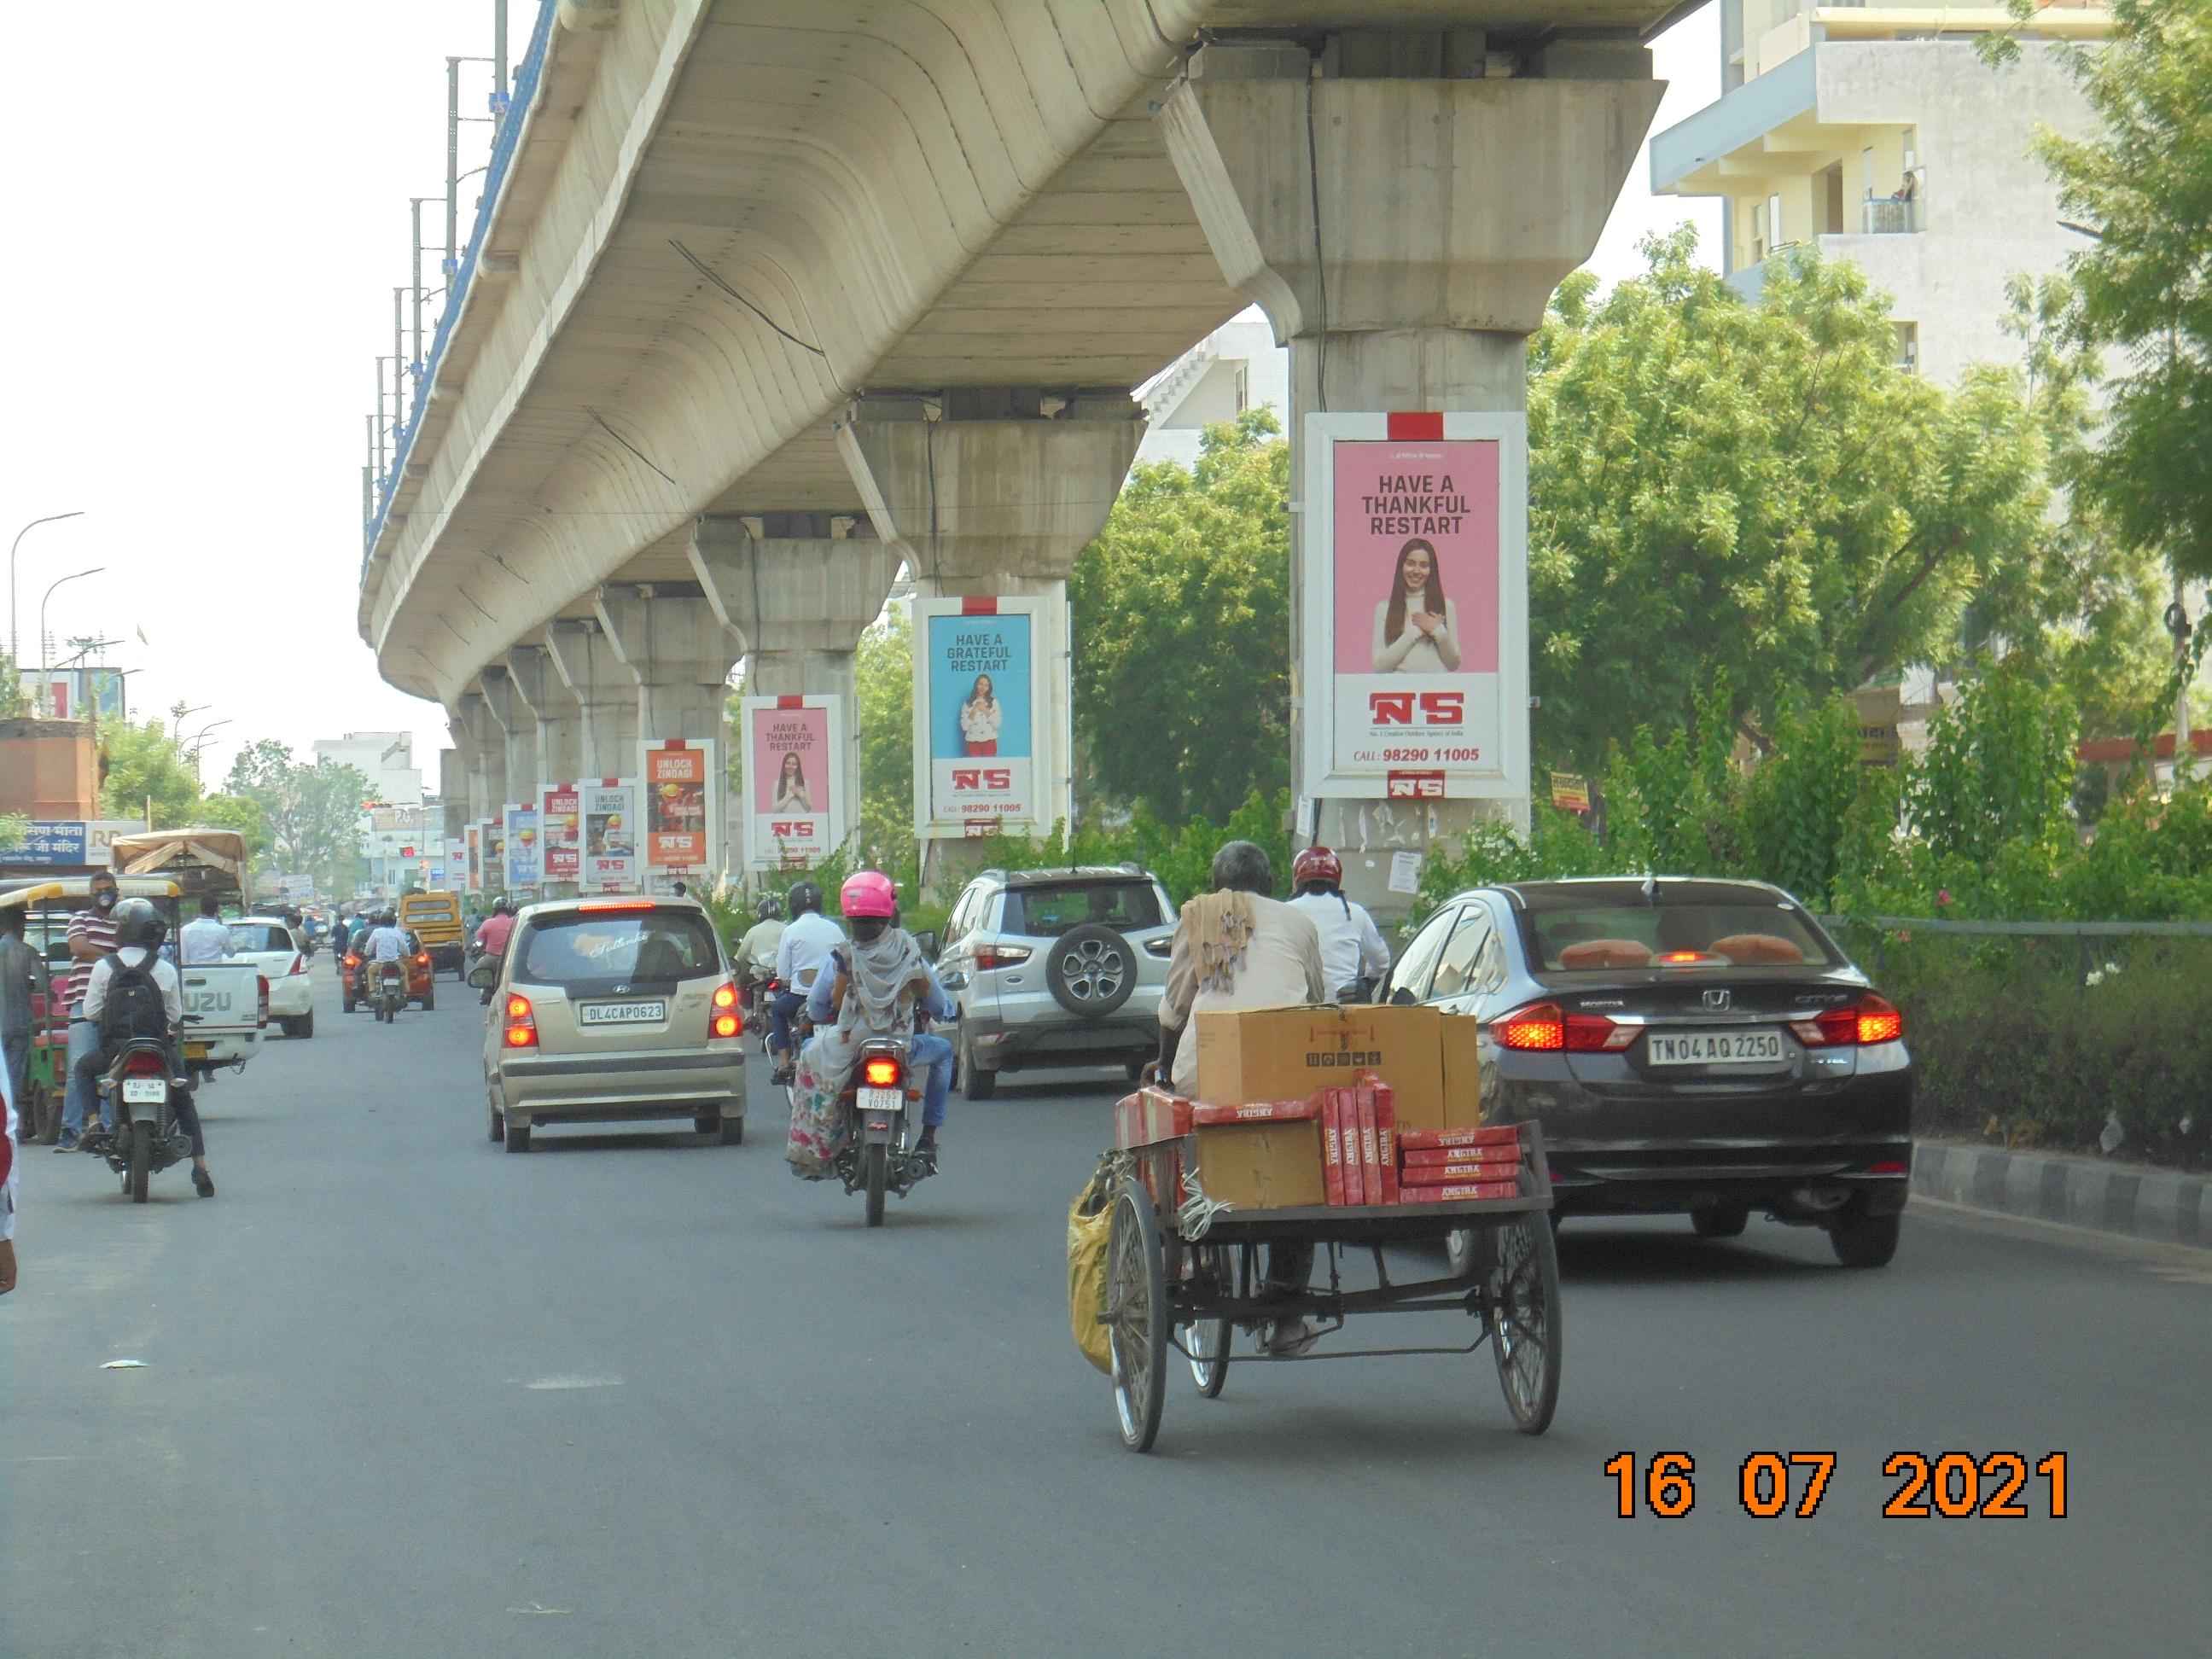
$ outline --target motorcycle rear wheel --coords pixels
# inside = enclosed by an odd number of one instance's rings
[[[883,1142],[873,1142],[865,1147],[864,1155],[866,1200],[866,1224],[871,1228],[883,1225],[888,1178],[888,1145]]]
[[[128,1156],[127,1184],[131,1202],[142,1205],[148,1201],[149,1179],[152,1169],[154,1126],[150,1121],[143,1120],[131,1124]]]

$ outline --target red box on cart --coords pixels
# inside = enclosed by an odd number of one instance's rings
[[[1518,1145],[1517,1129],[1510,1124],[1433,1130],[1407,1129],[1400,1136],[1400,1145],[1409,1152],[1462,1147]]]
[[[1401,1164],[1407,1169],[1425,1166],[1476,1161],[1517,1164],[1522,1160],[1518,1144],[1497,1144],[1484,1146],[1431,1148],[1403,1146],[1401,1136]]]
[[[1331,1088],[1320,1091],[1323,1143],[1325,1202],[1331,1206],[1346,1205],[1346,1141],[1343,1122],[1341,1089]]]
[[[1521,1168],[1517,1161],[1505,1162],[1468,1162],[1449,1164],[1409,1165],[1401,1172],[1401,1189],[1457,1184],[1467,1182],[1517,1181]]]
[[[1189,1132],[1192,1123],[1192,1102],[1158,1087],[1147,1087],[1115,1103],[1115,1146],[1125,1150],[1181,1138]]]
[[[1512,1199],[1519,1194],[1518,1182],[1514,1181],[1498,1181],[1402,1188],[1401,1201],[1406,1203],[1436,1203],[1483,1200]]]
[[[1370,1077],[1369,1080],[1373,1096],[1381,1187],[1381,1203],[1396,1203],[1399,1199],[1400,1182],[1395,1092],[1389,1084]]]
[[[1377,1131],[1375,1091],[1371,1085],[1361,1084],[1354,1088],[1358,1121],[1364,1201],[1370,1206],[1384,1202]]]
[[[1189,1122],[1195,1127],[1249,1122],[1291,1121],[1320,1117],[1322,1109],[1318,1096],[1304,1099],[1237,1103],[1198,1103],[1189,1107]]]

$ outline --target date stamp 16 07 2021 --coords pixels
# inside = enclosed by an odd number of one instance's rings
[[[1980,1457],[1960,1450],[1931,1455],[1912,1451],[1893,1452],[1881,1466],[1893,1486],[1879,1513],[1885,1518],[2065,1519],[2068,1512],[2066,1453],[2055,1451],[2032,1463],[2023,1454],[1997,1449]],[[1756,1518],[1812,1518],[1819,1513],[1839,1459],[1833,1452],[1753,1452],[1736,1466],[1734,1497],[1746,1514]],[[1680,1519],[1691,1514],[1698,1501],[1695,1462],[1687,1452],[1660,1452],[1642,1462],[1626,1450],[1602,1465],[1615,1484],[1617,1518],[1632,1519],[1640,1513],[1663,1519]]]

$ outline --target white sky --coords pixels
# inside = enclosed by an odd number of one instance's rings
[[[311,741],[358,730],[410,730],[428,782],[445,738],[443,711],[385,685],[356,629],[364,417],[374,402],[374,357],[391,349],[391,288],[407,280],[408,197],[443,192],[446,56],[489,52],[491,0],[384,0],[373,9],[320,0],[237,0],[220,9],[125,0],[120,4],[12,7],[0,107],[18,235],[0,270],[0,313],[17,319],[0,418],[0,537],[40,516],[82,508],[85,516],[33,529],[20,545],[15,605],[26,665],[35,666],[40,597],[56,579],[94,566],[104,572],[61,586],[46,609],[51,635],[120,638],[106,660],[131,672],[132,708],[141,720],[187,702],[187,734],[212,722],[202,775],[217,787],[239,744],[274,736],[307,757]],[[1718,206],[1648,198],[1648,165],[1639,159],[1593,263],[1610,282],[1640,268],[1632,244],[1646,230],[1698,216],[1711,247]],[[1717,10],[1710,5],[1658,41],[1658,72],[1674,83],[1654,127],[1667,126],[1717,95]],[[537,10],[530,0],[511,0],[511,48],[519,58]],[[463,113],[483,114],[486,68],[465,64]],[[477,164],[487,128],[465,127],[464,170]],[[435,204],[426,207],[426,238],[443,238]],[[465,240],[474,181],[462,191]]]

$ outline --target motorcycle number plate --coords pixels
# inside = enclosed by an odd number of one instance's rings
[[[123,1099],[127,1103],[161,1104],[167,1099],[168,1085],[165,1079],[127,1078],[123,1082]]]
[[[901,1089],[864,1086],[857,1091],[857,1105],[864,1112],[879,1112],[902,1113],[906,1103],[903,1092]]]

